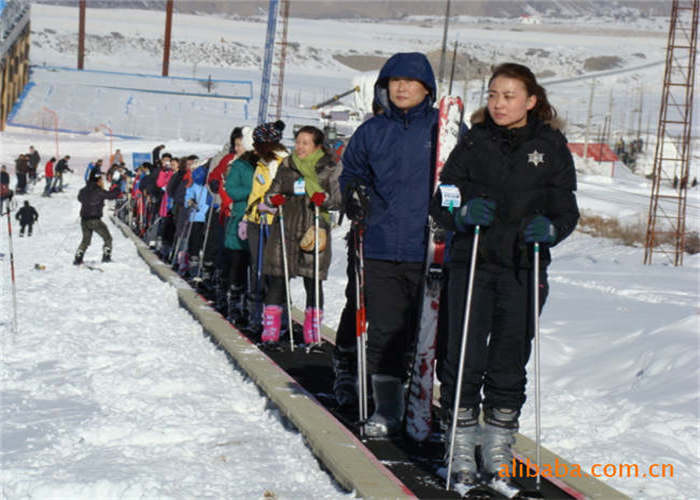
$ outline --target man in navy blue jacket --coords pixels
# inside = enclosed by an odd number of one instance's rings
[[[375,412],[368,420],[365,430],[368,435],[383,436],[398,433],[403,423],[404,403],[403,384],[407,376],[415,333],[427,239],[428,209],[433,187],[438,111],[433,106],[436,96],[436,82],[429,61],[422,53],[396,53],[385,63],[375,84],[373,105],[375,115],[360,126],[353,135],[343,155],[343,169],[340,179],[341,188],[346,197],[346,213],[353,219],[352,197],[348,195],[355,186],[362,186],[369,196],[364,244],[367,319],[369,324],[367,347],[367,369],[371,379]]]

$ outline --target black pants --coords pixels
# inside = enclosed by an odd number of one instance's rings
[[[224,286],[234,285],[238,287],[242,287],[246,286],[247,278],[247,274],[249,263],[249,253],[245,250],[235,250],[224,248],[222,254],[222,265],[218,267],[222,270],[222,274],[224,281]]]
[[[101,219],[83,219],[81,222],[82,240],[77,251],[81,254],[84,254],[91,242],[93,232],[97,232],[104,241],[103,245],[103,249],[111,249],[112,245],[112,237],[107,227]]]
[[[218,264],[220,256],[224,249],[225,235],[225,225],[220,222],[220,214],[218,210],[216,210],[211,215],[209,234],[204,252],[204,261],[208,263],[213,263],[216,267],[220,267]]]
[[[25,173],[17,173],[16,176],[17,177],[16,190],[17,194],[23,194],[26,192],[27,180],[27,174]]]
[[[268,289],[265,298],[265,304],[270,305],[278,305],[286,307],[286,292],[284,278],[275,276],[268,276]],[[303,281],[306,294],[306,307],[315,307],[315,291],[314,280],[311,278],[304,277]],[[319,285],[319,307],[323,310],[323,293],[322,282]]]
[[[356,288],[355,255],[355,242],[353,233],[351,230],[346,236],[347,258],[347,266],[346,270],[347,280],[345,291],[346,302],[341,314],[338,327],[336,333],[336,347],[346,352],[355,349],[357,344],[356,335],[356,296],[357,292]]]
[[[420,262],[393,262],[369,259],[365,259],[365,290],[368,327],[367,352],[367,366],[368,374],[383,374],[398,377],[403,380],[407,378],[414,346],[421,284],[424,264]]]
[[[28,236],[31,236],[32,234],[33,223],[20,223],[20,235],[23,235],[25,231],[25,227],[28,227]]]
[[[204,235],[206,228],[206,222],[191,222],[191,228],[190,235],[189,239],[187,243],[187,251],[190,256],[198,256],[203,243]]]
[[[531,351],[531,341],[534,335],[533,271],[526,269],[517,270],[497,267],[477,266],[473,289],[460,407],[465,408],[479,405],[482,398],[481,392],[483,387],[485,407],[520,409],[525,401],[526,367]],[[442,384],[441,397],[443,407],[452,408],[459,361],[469,270],[467,263],[451,263],[448,290],[450,312],[446,356],[441,372]],[[540,270],[540,312],[547,298],[548,290],[546,270]]]

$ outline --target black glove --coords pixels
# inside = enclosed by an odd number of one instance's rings
[[[217,179],[215,179],[210,181],[210,187],[212,192],[214,193],[218,193],[220,188],[220,181]]]
[[[349,219],[355,222],[362,222],[368,217],[369,203],[369,198],[366,185],[357,184],[349,187],[345,203],[345,212]]]

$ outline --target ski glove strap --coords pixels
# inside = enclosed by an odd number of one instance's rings
[[[531,243],[537,242],[542,243],[553,243],[556,239],[557,230],[549,218],[541,215],[537,215],[530,219],[527,223],[523,232],[524,238],[526,242]]]
[[[488,226],[492,224],[495,214],[496,204],[494,200],[482,198],[473,198],[465,203],[455,214],[455,222],[459,231],[466,231],[468,226],[473,226],[477,225],[484,226]]]

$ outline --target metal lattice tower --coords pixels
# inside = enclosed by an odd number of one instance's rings
[[[644,264],[651,264],[654,252],[663,254],[676,266],[682,265],[685,247],[686,227],[685,223],[692,122],[699,7],[700,0],[673,0],[667,49],[666,63],[654,161],[652,187],[645,245]]]
[[[282,102],[284,91],[284,78],[287,47],[288,17],[289,19],[290,0],[270,0],[269,7],[264,59],[258,117],[258,123],[263,123],[269,120],[270,115],[276,120],[280,119],[282,110]],[[278,31],[281,31],[280,42],[275,42]]]

